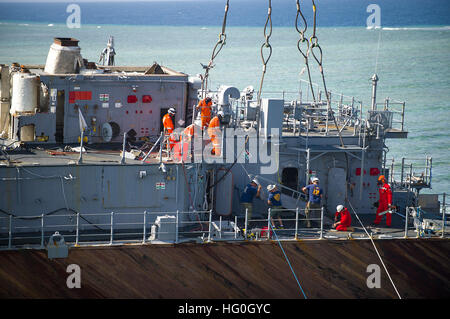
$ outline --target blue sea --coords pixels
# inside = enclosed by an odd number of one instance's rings
[[[370,77],[376,72],[379,77],[378,102],[388,97],[406,102],[406,125],[409,135],[407,140],[390,139],[386,142],[389,149],[388,157],[400,161],[402,157],[424,159],[426,155],[433,156],[433,192],[450,193],[450,76],[450,0],[317,0],[317,36],[323,51],[323,63],[328,89],[361,100],[365,111],[370,107],[371,89]],[[0,2],[0,63],[35,63],[44,64],[49,47],[55,37],[73,37],[79,39],[83,57],[96,62],[110,35],[115,38],[116,65],[150,65],[155,61],[178,71],[193,75],[203,73],[200,63],[207,64],[221,29],[226,0],[186,0],[181,1],[117,2],[64,2],[56,1],[45,3]],[[267,14],[267,0],[230,0],[226,31],[227,37],[226,44],[215,60],[215,67],[210,71],[211,88],[222,84],[232,85],[242,89],[250,84],[258,88],[262,69],[260,49],[264,41],[263,29]],[[296,47],[299,38],[294,26],[296,11],[295,0],[272,0],[273,31],[270,40],[274,52],[268,64],[263,92],[297,92],[300,85],[300,79],[307,80],[306,72],[302,73],[304,61]],[[69,28],[65,22],[71,13],[66,11],[70,3],[79,4],[81,12],[80,28]],[[381,29],[367,29],[367,18],[372,14],[366,9],[373,2],[380,7]],[[312,36],[312,9],[310,1],[300,1],[308,23],[307,35]],[[312,64],[313,82],[321,83],[317,66]]]

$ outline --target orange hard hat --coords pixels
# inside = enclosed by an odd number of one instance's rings
[[[378,179],[378,181],[385,180],[385,176],[384,175],[380,175]]]

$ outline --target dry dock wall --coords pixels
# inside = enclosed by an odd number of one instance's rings
[[[48,260],[46,250],[0,251],[0,298],[222,298],[304,298],[277,242],[243,242],[235,243],[160,245],[144,245],[105,247],[83,247],[70,249],[68,258]],[[308,298],[398,298],[369,240],[317,241],[282,242],[283,247],[298,278]],[[450,241],[439,239],[411,240],[376,240],[375,242],[397,288],[403,298],[447,298],[450,294]],[[366,282],[368,275],[367,268],[368,264],[378,264],[381,268],[381,288],[368,289]],[[66,271],[69,264],[78,264],[81,270],[81,288],[67,288],[66,281],[69,275]]]

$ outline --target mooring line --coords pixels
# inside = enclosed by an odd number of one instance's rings
[[[384,268],[393,287],[399,298],[399,299],[403,299],[402,298],[397,289],[381,257],[372,238],[372,236],[370,236],[368,232],[364,226],[356,212],[351,203],[348,199],[347,199],[350,206],[358,220],[361,225],[371,241],[374,248]]]
[[[307,299],[306,295],[294,271],[286,254],[284,250],[272,225],[269,222],[269,224],[275,235],[277,241],[281,249],[288,264],[299,287],[305,299]],[[269,237],[270,235],[270,230],[268,230],[269,232]]]

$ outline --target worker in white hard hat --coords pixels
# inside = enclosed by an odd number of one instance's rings
[[[347,208],[346,208],[342,205],[338,205],[336,208],[335,218],[335,222],[332,227],[333,228],[334,228],[338,231],[346,231],[350,228],[351,222],[351,216]],[[339,221],[337,220],[340,219]]]
[[[247,220],[250,220],[252,216],[253,205],[253,201],[254,197],[259,198],[260,198],[260,194],[261,188],[262,188],[257,179],[253,179],[249,184],[247,184],[240,198],[241,208],[241,209],[244,215],[247,210]]]
[[[271,207],[271,212],[270,216],[272,227],[275,228],[274,220],[272,219],[277,218],[277,219],[279,223],[279,228],[277,229],[283,229],[284,227],[281,217],[281,210],[282,206],[281,199],[281,193],[278,189],[276,185],[269,185],[268,184],[267,189],[269,193],[268,200],[267,202],[270,209]]]
[[[167,114],[165,114],[162,120],[164,131],[165,136],[168,136],[168,148],[172,149],[176,142],[176,141],[175,137],[171,136],[175,128],[174,123],[175,123],[175,119],[176,109],[172,107],[169,109]]]
[[[311,222],[309,219],[311,212],[313,212],[315,216],[320,216],[321,200],[323,195],[323,191],[319,184],[319,179],[316,177],[311,178],[312,184],[306,186],[302,188],[303,192],[308,195],[308,201],[305,210],[307,228],[311,228]]]

